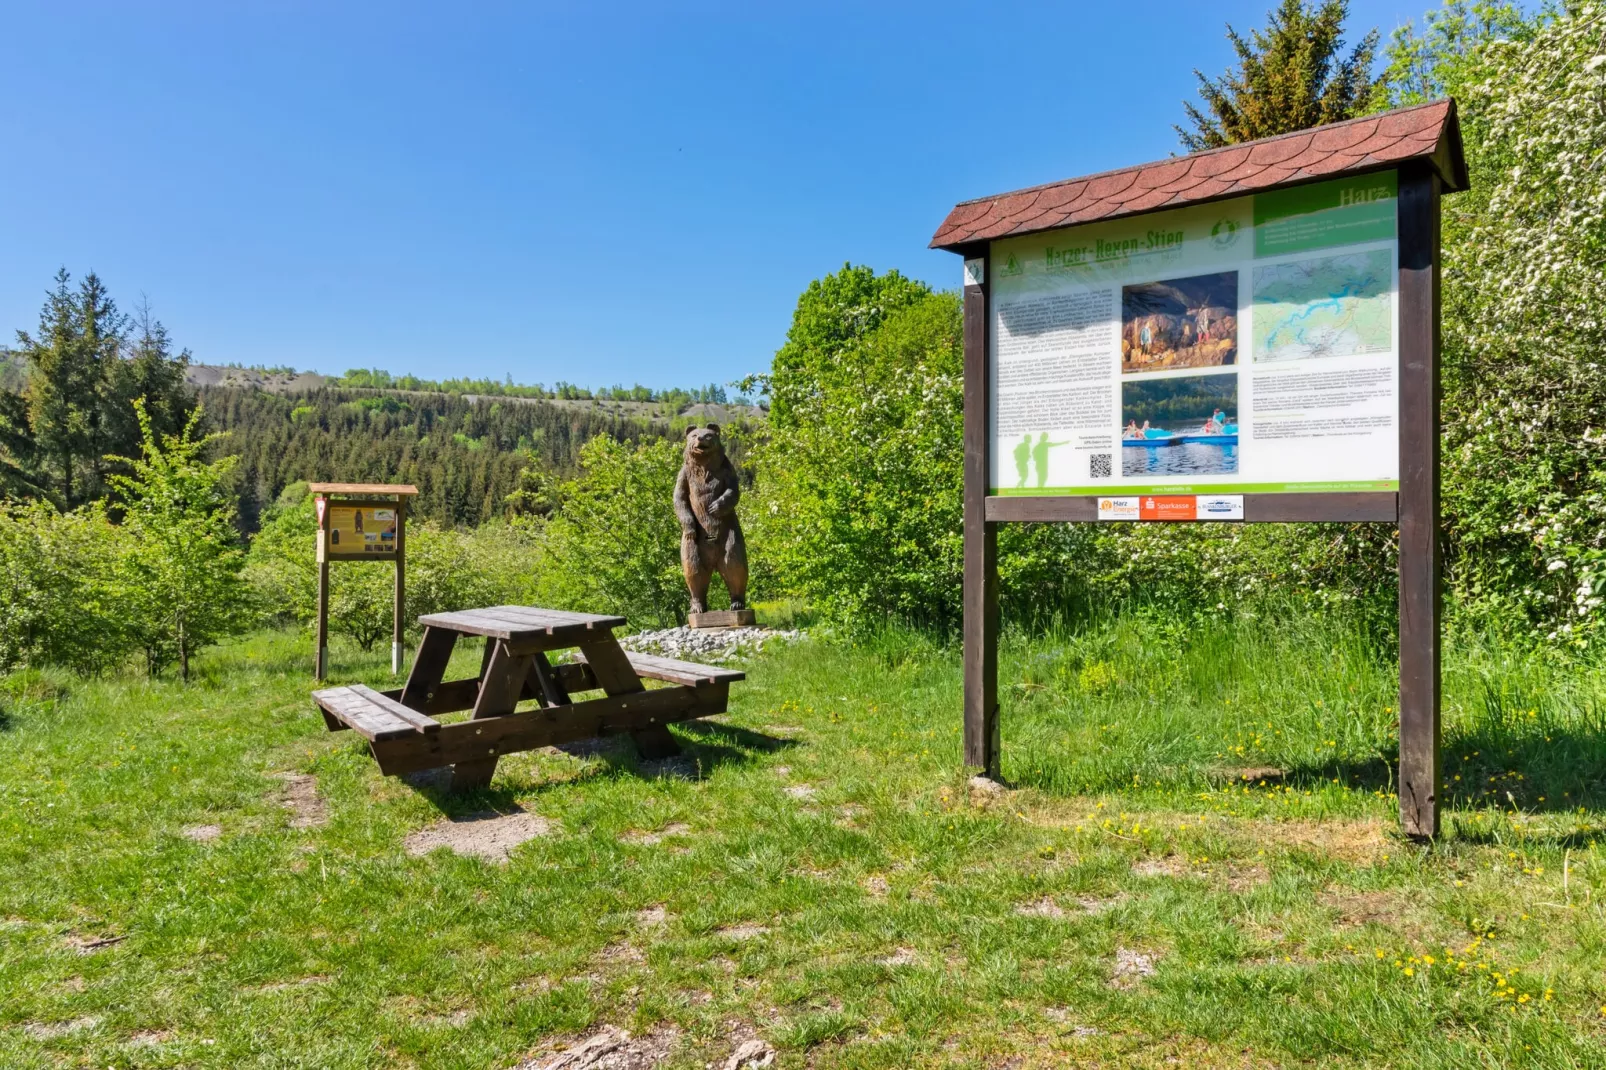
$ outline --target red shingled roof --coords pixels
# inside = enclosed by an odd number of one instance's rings
[[[1426,161],[1437,170],[1447,193],[1467,188],[1468,183],[1454,102],[1443,100],[1227,147],[964,202],[952,210],[929,244],[934,248],[955,249],[980,242],[1248,194],[1315,180],[1396,167],[1409,161]]]

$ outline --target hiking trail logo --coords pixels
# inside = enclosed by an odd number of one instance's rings
[[[1003,277],[1012,277],[1022,275],[1024,270],[1017,256],[1013,253],[1010,253],[999,273]]]
[[[1238,239],[1239,224],[1231,218],[1222,218],[1212,228],[1210,234],[1210,240],[1214,248],[1222,250],[1231,248]]]

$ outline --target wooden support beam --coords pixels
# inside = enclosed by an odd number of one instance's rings
[[[1400,171],[1398,202],[1400,365],[1399,402],[1399,627],[1400,661],[1399,726],[1399,801],[1402,832],[1415,839],[1435,838],[1440,830],[1439,794],[1441,562],[1439,519],[1440,395],[1438,368],[1440,301],[1439,285],[1440,179],[1430,167],[1419,165]]]
[[[1245,522],[1288,522],[1321,521],[1351,522],[1374,521],[1393,523],[1398,519],[1398,495],[1393,491],[1371,492],[1297,493],[1253,493],[1244,495]],[[1070,496],[988,496],[985,501],[986,519],[990,522],[1088,522],[1097,520],[1099,496],[1074,495]],[[1118,489],[1111,494],[1137,498]],[[1231,494],[1229,486],[1220,493]]]
[[[964,764],[996,779],[1000,774],[1000,741],[997,687],[997,647],[999,623],[995,525],[986,518],[986,505],[991,477],[991,429],[989,425],[989,317],[987,253],[982,251],[966,262],[966,284],[963,289],[963,397],[964,419],[963,498],[963,568]]]
[[[373,742],[371,746],[383,774],[394,775],[479,761],[494,761],[501,755],[597,737],[661,729],[666,724],[725,712],[728,701],[728,685],[699,688],[673,687],[606,697],[557,708],[548,707],[496,717],[444,725],[439,733]]]

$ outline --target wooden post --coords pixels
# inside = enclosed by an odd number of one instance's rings
[[[315,681],[322,682],[326,679],[329,585],[328,535],[329,525],[329,504],[327,499],[318,497],[316,507],[318,511],[318,541],[316,555],[318,569],[315,650]]]
[[[405,527],[407,500],[399,497],[396,506],[395,575],[393,622],[392,675],[400,675],[402,662],[405,615]]]
[[[1399,408],[1399,631],[1400,655],[1399,732],[1399,800],[1402,831],[1413,839],[1431,839],[1439,834],[1440,637],[1441,575],[1439,524],[1440,391],[1438,378],[1440,179],[1429,167],[1419,164],[1400,171],[1398,200],[1400,401]]]
[[[964,764],[993,779],[1000,776],[1000,744],[997,684],[998,597],[996,563],[996,526],[985,519],[985,503],[991,479],[991,431],[989,420],[988,292],[986,248],[966,259],[963,295],[964,427],[963,592]]]

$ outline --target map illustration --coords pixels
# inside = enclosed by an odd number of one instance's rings
[[[1390,349],[1392,328],[1392,279],[1390,250],[1380,249],[1255,268],[1253,275],[1253,360],[1258,363],[1381,352]]]

